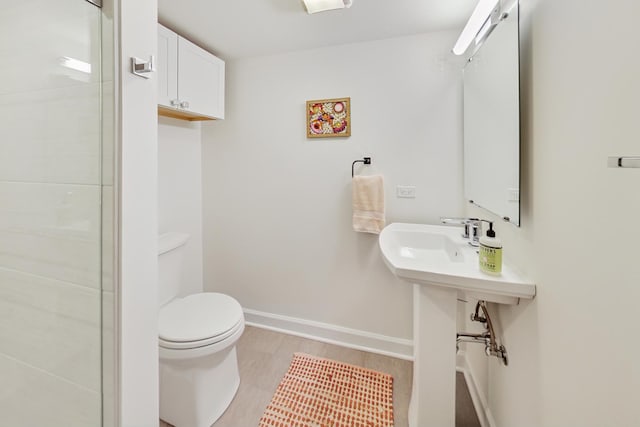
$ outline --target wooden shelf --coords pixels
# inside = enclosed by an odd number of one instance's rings
[[[158,115],[161,116],[178,119],[189,121],[206,121],[217,120],[211,117],[201,115],[187,111],[174,109],[162,106],[158,106]]]

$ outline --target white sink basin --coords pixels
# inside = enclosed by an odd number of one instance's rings
[[[502,274],[498,276],[489,275],[479,271],[477,249],[468,244],[468,239],[462,239],[460,227],[416,224],[392,223],[383,229],[379,237],[379,244],[386,264],[396,276],[408,282],[456,289],[460,295],[498,303],[517,304],[520,298],[530,299],[535,296],[535,285],[510,266],[503,263]]]

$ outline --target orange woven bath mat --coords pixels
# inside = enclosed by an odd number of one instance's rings
[[[394,426],[393,407],[393,377],[379,372],[331,360],[300,353],[295,353],[291,364],[260,421],[259,427],[390,427]]]

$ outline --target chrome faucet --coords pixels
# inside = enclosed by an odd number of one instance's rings
[[[478,218],[453,218],[441,217],[441,222],[444,224],[457,225],[464,226],[464,232],[462,233],[462,237],[470,240],[469,243],[470,245],[475,247],[479,246],[479,239],[482,234],[482,220]]]

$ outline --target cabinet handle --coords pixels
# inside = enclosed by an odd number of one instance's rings
[[[180,105],[180,101],[177,99],[173,99],[171,100],[170,101],[170,105],[176,107]]]
[[[184,109],[188,109],[189,107],[189,102],[185,101],[184,101],[180,103],[180,107]]]

